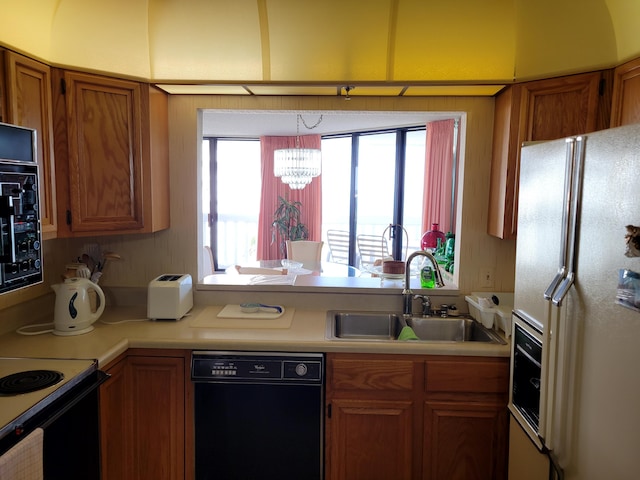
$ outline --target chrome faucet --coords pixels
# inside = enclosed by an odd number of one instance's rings
[[[418,250],[410,255],[406,260],[405,269],[405,283],[402,293],[404,300],[403,314],[408,316],[412,315],[413,305],[412,307],[413,297],[413,293],[410,286],[410,267],[412,260],[418,256],[424,256],[431,262],[435,273],[435,282],[436,288],[440,288],[444,287],[444,283],[440,269],[434,256],[430,253],[422,250]]]

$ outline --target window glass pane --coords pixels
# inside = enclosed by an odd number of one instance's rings
[[[426,134],[424,129],[419,131],[409,131],[406,135],[406,153],[404,186],[403,190],[404,194],[403,226],[407,230],[409,242],[408,247],[408,253],[421,249],[420,242],[422,235],[422,223],[424,184],[425,154]]]
[[[395,193],[396,133],[382,133],[384,134],[365,135],[361,136],[359,142],[358,168],[357,173],[357,235],[371,235],[380,236],[379,257],[375,254],[375,241],[372,242],[370,250],[358,248],[358,253],[360,260],[360,266],[386,256],[390,253],[391,246],[389,243],[385,252],[382,236],[387,227],[393,223],[394,197]]]
[[[321,145],[322,153],[322,238],[326,242],[326,230],[341,230],[348,231],[349,227],[351,175],[351,137],[323,139]]]
[[[357,177],[357,234],[367,234],[382,235],[383,232],[393,220],[395,169],[395,154],[396,146],[395,133],[383,133],[385,134],[365,135],[360,137],[359,148]]]
[[[219,140],[217,151],[217,176],[216,180],[217,196],[217,231],[216,252],[219,268],[224,269],[232,265],[241,264],[256,260],[258,222],[261,188],[260,145],[259,140]]]
[[[202,145],[202,169],[201,173],[202,183],[202,197],[201,201],[202,207],[202,223],[203,245],[207,246],[211,246],[211,229],[209,225],[209,219],[211,200],[210,177],[210,142],[208,139],[204,139]]]

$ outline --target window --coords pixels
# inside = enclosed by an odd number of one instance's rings
[[[261,185],[260,154],[260,143],[257,139],[247,140],[205,138],[203,146],[203,212],[207,212],[206,219],[203,223],[204,228],[203,237],[205,243],[211,246],[218,269],[238,264],[245,264],[255,260]]]
[[[382,235],[390,224],[403,226],[407,230],[408,246],[405,237],[399,241],[389,240],[390,248],[396,248],[396,258],[404,258],[406,249],[417,250],[422,233],[422,204],[425,152],[425,127],[418,127],[411,129],[399,129],[390,131],[358,133],[342,136],[324,138],[322,142],[323,160],[323,238],[326,242],[327,230],[333,229],[351,232],[351,247],[350,264],[359,266],[356,239],[358,235]],[[353,190],[351,185],[353,175],[355,179]]]
[[[402,225],[407,232],[408,239],[389,239],[395,258],[405,258],[406,248],[410,252],[419,248],[423,227],[423,200],[426,138],[424,125],[375,131],[323,136],[322,141],[323,163],[322,237],[327,246],[327,230],[341,230],[349,232],[351,240],[350,264],[359,266],[355,238],[360,234],[381,235],[390,224]],[[247,264],[256,261],[256,245],[261,186],[260,149],[259,139],[237,139],[208,137],[203,139],[203,210],[205,214],[203,237],[212,247],[218,271],[237,264]],[[328,258],[328,246],[324,254]]]

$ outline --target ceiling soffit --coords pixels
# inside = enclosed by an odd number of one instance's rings
[[[365,88],[401,87],[402,96],[429,87],[463,86],[499,86],[517,80],[551,76],[610,67],[640,52],[640,36],[636,35],[640,4],[637,0],[458,0],[451,2],[428,0],[325,0],[318,2],[295,0],[113,0],[104,3],[83,0],[6,0],[0,20],[0,43],[58,66],[104,72],[169,84],[212,84],[220,88],[234,87],[236,94],[250,94],[257,89],[284,86],[323,88],[354,85]]]

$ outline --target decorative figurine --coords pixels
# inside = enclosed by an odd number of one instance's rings
[[[640,227],[635,226],[631,225],[626,226],[627,231],[627,235],[625,236],[626,242],[626,248],[625,255],[628,257],[640,257]]]

